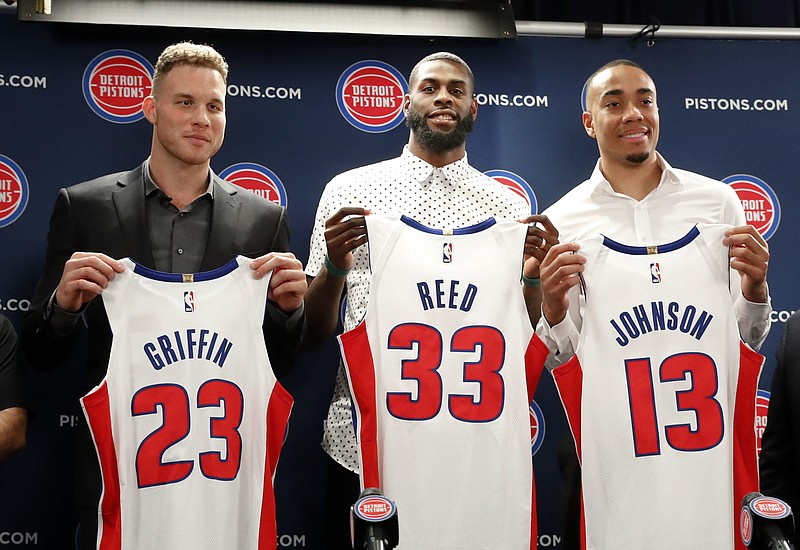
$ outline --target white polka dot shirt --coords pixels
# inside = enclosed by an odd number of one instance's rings
[[[309,259],[305,270],[308,276],[316,276],[323,266],[326,247],[324,236],[325,221],[343,206],[364,207],[376,214],[406,215],[427,226],[440,228],[469,226],[493,217],[500,219],[520,219],[530,215],[530,207],[522,197],[469,165],[466,157],[440,168],[434,167],[410,152],[406,146],[400,157],[347,171],[333,178],[326,187],[319,202],[310,243]],[[324,450],[339,463],[354,472],[359,471],[347,378],[340,363],[334,394],[326,420],[322,445]],[[364,245],[354,251],[354,265],[347,277],[347,297],[344,325],[345,330],[353,329],[363,318],[367,307],[370,277],[368,246]]]

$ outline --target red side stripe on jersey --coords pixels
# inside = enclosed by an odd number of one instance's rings
[[[582,369],[577,356],[573,356],[569,361],[551,371],[568,420],[568,424],[572,433],[579,462],[582,460],[581,445],[581,420],[582,380]],[[580,497],[580,544],[581,550],[586,550],[586,536],[583,491],[581,486]]]
[[[545,361],[549,353],[547,346],[542,342],[538,336],[534,333],[529,342],[525,355],[525,367],[528,402],[532,401],[543,370]],[[538,543],[538,522],[536,502],[536,491],[535,476],[532,476],[531,501],[532,505],[531,510],[531,527],[530,546],[531,550],[536,550]]]
[[[366,322],[362,321],[357,327],[339,336],[342,350],[342,359],[347,370],[354,399],[359,405],[353,409],[358,411],[358,418],[359,440],[362,470],[361,475],[362,484],[364,488],[371,487],[380,488],[379,456],[377,446],[377,426],[375,370],[367,333]]]
[[[259,531],[258,550],[275,550],[277,546],[276,507],[274,492],[274,478],[280,453],[288,432],[288,421],[293,405],[293,398],[277,381],[271,393],[266,414],[267,433],[264,484],[262,492],[262,501]]]
[[[100,385],[83,397],[81,401],[95,446],[101,468],[103,492],[100,503],[102,521],[99,526],[100,538],[99,550],[119,550],[121,546],[121,537],[120,492],[116,453],[114,448],[107,383],[105,379]]]
[[[547,346],[541,340],[534,332],[528,345],[525,355],[525,367],[527,386],[527,393],[529,401],[533,400],[544,366],[545,361],[549,353]]]
[[[765,358],[740,341],[740,366],[733,420],[733,462],[734,496],[733,508],[734,514],[734,538],[736,550],[745,550],[746,548],[739,534],[739,516],[742,498],[747,494],[759,490],[757,446],[755,433],[756,399],[759,379]]]
[[[568,362],[552,370],[553,377],[568,419],[568,423],[574,439],[579,462],[582,458],[581,447],[581,420],[582,380],[582,370],[577,356],[573,356]]]

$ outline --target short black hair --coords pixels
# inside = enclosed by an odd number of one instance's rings
[[[461,65],[466,70],[468,77],[468,83],[474,91],[475,87],[475,81],[473,73],[469,66],[461,57],[449,52],[437,52],[427,56],[422,59],[415,65],[410,74],[408,83],[410,88],[418,76],[419,68],[425,63],[440,60],[450,61]]]
[[[646,74],[648,73],[638,64],[628,59],[616,59],[606,63],[593,72],[586,80],[581,92],[581,103],[582,111],[587,111],[587,93],[592,80],[600,73],[608,69],[619,66],[629,66],[640,70]]]

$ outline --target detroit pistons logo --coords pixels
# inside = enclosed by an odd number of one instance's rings
[[[763,435],[767,424],[768,409],[771,395],[769,391],[760,389],[757,391],[756,404],[755,429],[756,435],[756,449],[759,456],[762,448]]]
[[[252,192],[259,196],[279,205],[286,207],[288,203],[285,187],[277,175],[269,169],[259,164],[245,162],[232,165],[225,169],[219,174],[222,179]]]
[[[404,120],[403,99],[408,89],[407,81],[397,69],[383,62],[374,60],[364,60],[356,63],[347,68],[341,75],[336,85],[336,99],[338,108],[343,117],[353,126],[362,131],[370,133],[380,133],[392,130]]]
[[[29,188],[27,179],[23,171],[12,159],[0,154],[0,228],[10,225],[17,220],[21,216],[27,205],[29,194]]]
[[[393,502],[382,496],[374,495],[363,497],[357,501],[353,508],[354,512],[362,519],[372,522],[377,522],[388,518],[392,516],[396,507]]]
[[[750,503],[750,507],[757,513],[765,518],[780,519],[787,517],[790,513],[790,509],[788,505],[779,499],[767,496],[762,496]]]
[[[762,180],[752,175],[738,174],[726,177],[722,181],[730,185],[736,192],[745,211],[747,223],[754,226],[765,239],[770,239],[774,234],[779,226],[781,213],[780,204],[776,194],[770,186]]]
[[[539,405],[532,399],[529,409],[531,429],[531,452],[534,456],[539,450],[543,444],[545,433],[545,421],[543,413]]]
[[[89,63],[83,74],[83,94],[87,103],[94,113],[110,122],[123,124],[135,122],[143,118],[142,102],[152,91],[153,66],[142,56],[129,50],[111,50],[100,54]]]
[[[749,508],[745,507],[740,511],[740,535],[745,546],[749,546],[752,540],[753,530],[753,520]]]
[[[507,170],[496,169],[485,172],[484,174],[494,179],[508,188],[518,195],[525,199],[529,206],[531,214],[537,214],[538,210],[538,205],[536,197],[530,185],[520,176]]]

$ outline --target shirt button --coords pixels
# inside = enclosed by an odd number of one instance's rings
[[[182,255],[184,251],[183,250],[182,248],[178,248],[177,251],[178,254],[181,255]]]

